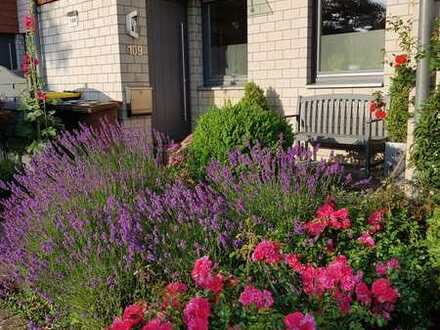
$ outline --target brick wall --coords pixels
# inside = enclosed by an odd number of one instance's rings
[[[127,87],[149,86],[149,74],[147,27],[147,10],[146,6],[147,2],[144,0],[133,0],[129,1],[123,0],[118,0],[118,27],[120,52],[121,74],[122,82],[123,86],[124,100],[128,101],[129,97],[129,93]],[[135,39],[129,36],[126,32],[126,15],[135,10],[138,10],[138,17],[139,39]],[[137,51],[141,50],[141,52],[136,55],[130,55],[129,48],[134,46],[137,47]]]
[[[120,67],[121,63],[119,39],[118,13],[117,0],[95,0],[91,1],[77,0],[60,0],[39,7],[41,11],[40,30],[42,45],[42,52],[44,56],[47,81],[49,89],[56,90],[80,90],[84,92],[84,97],[92,99],[110,99],[123,100],[122,80]],[[78,11],[79,22],[77,26],[69,26],[67,14],[73,11]]]
[[[14,34],[18,32],[17,11],[17,4],[16,0],[1,0],[0,21],[0,33],[5,33]]]
[[[253,80],[267,91],[270,103],[280,112],[286,114],[291,114],[296,112],[297,101],[299,96],[322,94],[349,93],[369,94],[380,88],[357,84],[332,86],[332,88],[324,88],[309,84],[313,52],[312,38],[313,34],[312,19],[315,14],[312,10],[312,0],[266,0],[269,5],[263,14],[248,17],[248,80]],[[214,88],[203,88],[202,46],[202,34],[200,0],[191,0],[189,9],[191,65],[192,72],[191,80],[193,119],[197,117],[212,105],[221,105],[227,100],[238,100],[243,93],[242,89],[236,87]],[[410,0],[387,0],[387,16],[413,17],[415,21],[415,34],[417,30],[418,1]],[[386,41],[385,45],[387,56],[398,51],[395,34],[386,31]],[[392,69],[388,66],[384,66],[385,76],[385,85],[389,84],[389,78]]]

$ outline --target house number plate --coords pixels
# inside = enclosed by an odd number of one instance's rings
[[[141,45],[128,45],[128,54],[131,56],[140,56],[144,55],[144,47]]]

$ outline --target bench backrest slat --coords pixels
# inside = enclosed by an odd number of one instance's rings
[[[335,94],[331,95],[320,95],[303,97],[299,97],[298,112],[300,120],[299,125],[299,133],[309,133],[315,135],[365,137],[369,134],[368,129],[368,122],[375,118],[369,110],[369,104],[372,99],[371,95],[351,94]],[[371,138],[386,138],[386,129],[383,122],[376,122],[372,126]]]

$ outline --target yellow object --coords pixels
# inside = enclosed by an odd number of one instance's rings
[[[48,99],[53,100],[57,100],[55,99],[62,100],[71,100],[78,99],[81,97],[81,93],[77,92],[47,92],[46,94]]]

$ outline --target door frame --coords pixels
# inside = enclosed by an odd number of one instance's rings
[[[186,126],[183,128],[189,135],[192,130],[192,119],[191,100],[190,67],[189,62],[190,58],[189,53],[188,22],[188,5],[187,0],[159,0],[163,1],[177,2],[183,4],[185,13],[184,18],[184,33],[183,37],[184,41],[184,60],[185,62],[180,73],[183,77],[184,90],[183,93],[183,101],[182,108],[183,114],[186,119],[183,123]],[[153,46],[153,22],[152,24],[153,9],[150,3],[157,0],[146,0],[147,30],[147,48],[148,52],[149,84],[152,89],[153,96],[152,97],[153,108],[152,115],[152,128],[157,130],[154,114],[157,108],[157,101],[156,97],[159,93],[156,93],[156,86],[154,86],[154,80],[155,74],[153,54],[152,50]]]

